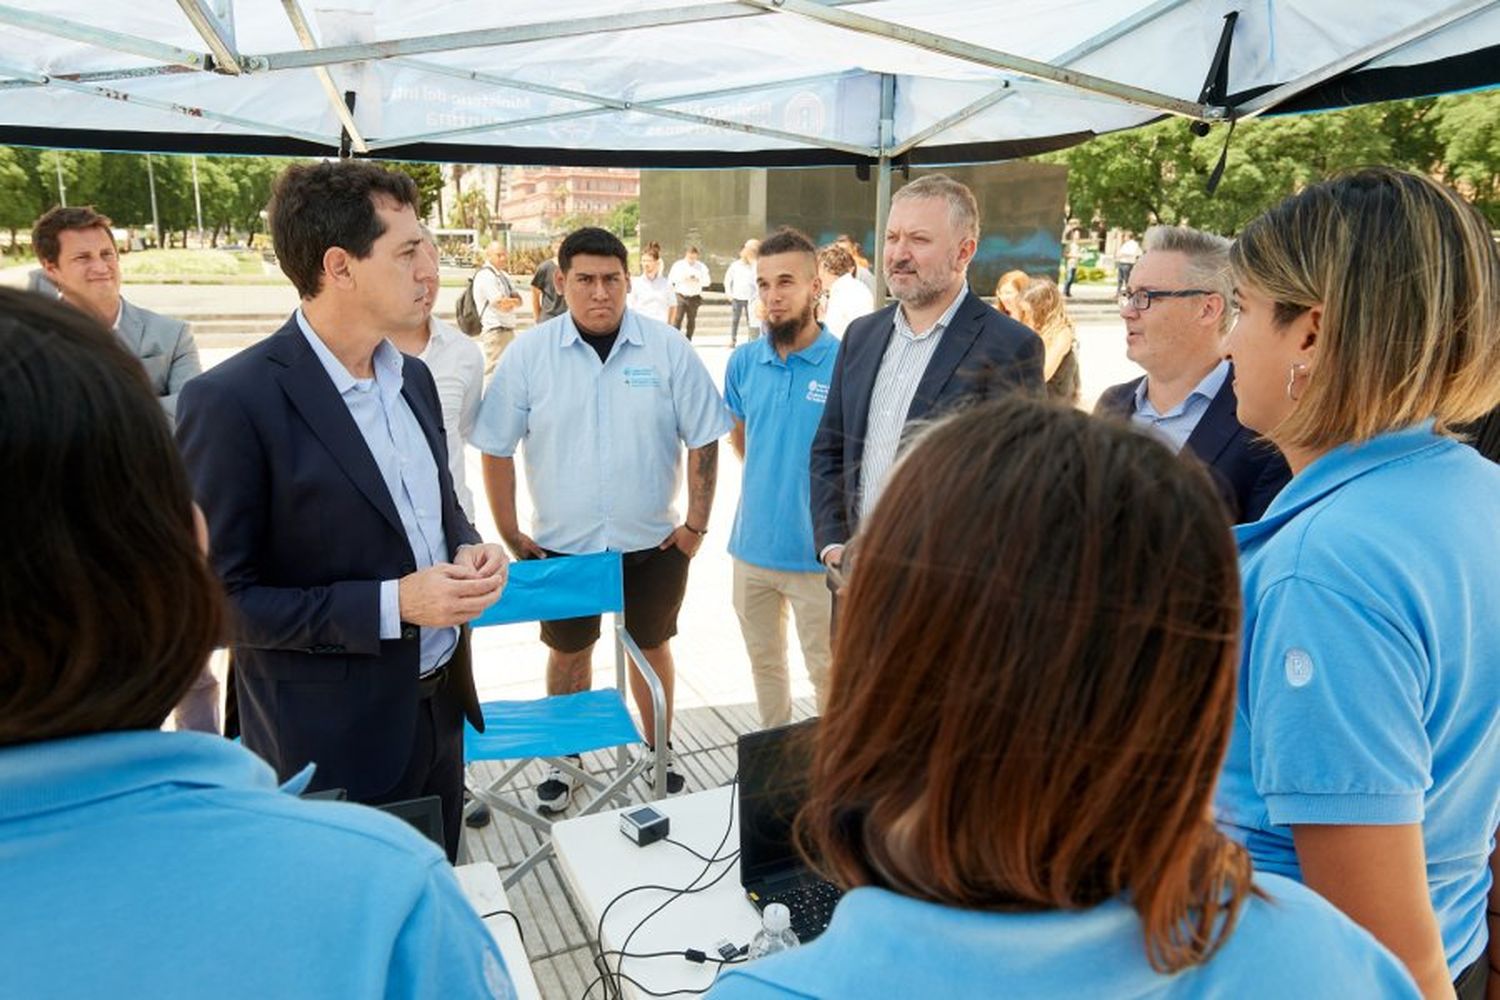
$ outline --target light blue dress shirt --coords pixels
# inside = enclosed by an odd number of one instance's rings
[[[1402,965],[1367,933],[1310,890],[1277,876],[1256,877],[1267,898],[1247,897],[1231,935],[1206,963],[1167,976],[1149,965],[1139,914],[1119,899],[1080,911],[992,912],[957,909],[875,888],[856,888],[839,902],[828,930],[808,945],[725,969],[707,995],[713,1000],[771,997],[867,1000],[871,998],[1004,998],[1008,1000],[1053,1000],[1063,997],[1199,1000],[1203,998],[1273,997],[1279,1000],[1322,1000],[1329,997],[1378,997],[1384,1000],[1414,1000],[1420,995]]]
[[[542,547],[569,554],[647,549],[659,545],[681,521],[674,505],[682,480],[682,448],[701,448],[727,433],[733,422],[706,367],[679,330],[626,309],[618,336],[605,362],[579,334],[568,312],[519,336],[502,357],[483,400],[471,443],[487,454],[511,458],[522,442],[525,476],[535,510],[531,537]]]
[[[1174,451],[1180,452],[1227,378],[1230,366],[1229,361],[1223,360],[1209,372],[1181,403],[1164,414],[1158,412],[1147,397],[1149,376],[1138,383],[1134,396],[1134,409],[1130,419],[1134,424],[1146,428],[1168,443]]]
[[[1291,828],[1298,824],[1371,825],[1421,824],[1429,890],[1453,978],[1484,953],[1491,856],[1500,813],[1500,469],[1463,444],[1436,434],[1429,423],[1332,450],[1295,475],[1257,522],[1236,526],[1244,593],[1244,628],[1235,725],[1215,800],[1220,826],[1248,846],[1257,868],[1301,879]]]
[[[785,572],[824,572],[814,547],[810,502],[809,454],[830,389],[839,340],[823,326],[818,337],[804,349],[781,358],[771,337],[760,337],[741,346],[731,355],[725,375],[725,401],[735,417],[745,422],[745,456],[741,494],[728,547],[730,555],[752,565]]]
[[[443,508],[437,464],[423,431],[402,394],[404,356],[388,341],[381,341],[373,355],[374,378],[356,379],[313,331],[300,308],[295,314],[300,329],[328,374],[370,450],[397,511],[418,570],[450,560],[442,523]],[[458,628],[420,628],[420,674],[425,675],[445,664],[457,645],[460,634]],[[400,639],[399,580],[385,580],[380,587],[380,639]]]
[[[498,948],[461,891],[441,851],[398,818],[350,803],[305,801],[277,788],[273,770],[253,753],[214,735],[152,731],[106,733],[0,748],[0,994],[9,997],[146,997],[175,1000],[222,996],[317,1000],[332,998],[508,998],[515,995]]]

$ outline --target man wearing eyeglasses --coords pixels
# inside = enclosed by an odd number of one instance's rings
[[[1120,295],[1120,313],[1126,324],[1126,356],[1145,370],[1145,376],[1107,389],[1096,403],[1095,414],[1125,418],[1159,437],[1176,452],[1186,449],[1207,465],[1235,523],[1257,520],[1291,475],[1281,453],[1242,426],[1237,419],[1232,367],[1224,356],[1224,339],[1231,321],[1232,284],[1228,264],[1229,240],[1186,227],[1156,226],[1146,232],[1143,252]]]

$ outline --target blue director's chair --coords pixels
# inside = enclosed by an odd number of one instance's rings
[[[534,760],[541,759],[573,776],[595,792],[578,815],[599,811],[619,799],[629,784],[650,767],[653,799],[666,795],[666,770],[656,758],[666,746],[664,688],[624,625],[622,562],[618,552],[512,562],[501,599],[471,624],[473,628],[601,614],[612,615],[616,658],[616,687],[525,701],[483,702],[484,733],[465,724],[466,785],[472,798],[548,834],[553,822],[499,794]],[[631,756],[626,747],[643,742],[627,707],[627,663],[647,681],[654,709],[654,748]],[[614,747],[616,766],[613,776],[596,776],[573,764],[567,756]],[[507,888],[551,853],[549,838],[503,880]],[[484,784],[472,766],[476,761],[514,762],[494,781]]]

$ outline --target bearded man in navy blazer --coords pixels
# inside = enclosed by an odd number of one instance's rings
[[[439,396],[424,363],[399,353],[386,337],[421,321],[425,285],[437,263],[424,249],[413,181],[365,162],[344,161],[290,166],[275,185],[269,216],[278,259],[301,296],[301,306],[278,332],[187,384],[178,405],[178,439],[209,527],[211,557],[232,603],[232,644],[243,742],[272,764],[283,781],[314,763],[311,789],[344,788],[353,801],[378,804],[429,795],[441,796],[448,858],[456,858],[462,805],[464,716],[483,729],[470,663],[467,623],[496,601],[505,582],[508,560],[499,544],[484,544],[458,503],[449,472]]]
[[[1155,435],[1176,452],[1195,457],[1207,467],[1233,523],[1256,521],[1292,476],[1280,451],[1239,423],[1232,367],[1225,357],[1225,337],[1230,327],[1233,290],[1229,267],[1229,241],[1220,236],[1183,226],[1155,226],[1146,232],[1143,252],[1120,296],[1120,313],[1126,325],[1126,356],[1146,370],[1146,376],[1105,389],[1096,403],[1094,414],[1125,419]]]
[[[835,366],[826,406],[811,450],[811,498],[815,546],[833,581],[838,582],[844,548],[862,518],[873,509],[909,428],[966,402],[986,399],[1019,388],[1041,393],[1044,347],[1037,334],[989,306],[968,288],[965,272],[976,251],[979,232],[979,209],[970,188],[942,174],[930,174],[903,187],[893,196],[885,237],[883,263],[886,280],[896,303],[849,324]]]

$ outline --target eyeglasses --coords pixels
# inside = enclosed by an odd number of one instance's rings
[[[1123,307],[1127,305],[1139,312],[1147,311],[1155,299],[1164,298],[1180,298],[1212,294],[1216,294],[1209,290],[1188,289],[1184,290],[1151,290],[1147,289],[1135,290],[1126,289],[1118,297],[1119,305]]]

